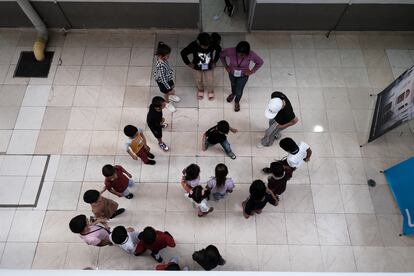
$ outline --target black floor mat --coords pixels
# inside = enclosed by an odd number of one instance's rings
[[[32,51],[25,51],[21,52],[19,60],[14,73],[14,77],[32,77],[47,78],[49,73],[50,66],[53,58],[54,52],[45,52],[45,56],[44,60],[40,62],[36,60]]]

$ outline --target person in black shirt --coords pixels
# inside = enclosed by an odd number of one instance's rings
[[[265,183],[261,180],[254,180],[249,189],[250,196],[244,201],[242,203],[243,210],[243,214],[246,219],[250,217],[254,213],[260,214],[267,203],[277,206],[279,201],[278,196],[274,195],[272,191],[266,188]]]
[[[263,172],[267,174],[271,174],[268,178],[268,188],[276,195],[281,195],[286,189],[286,187],[287,181],[291,179],[293,171],[289,166],[285,166],[282,161],[275,161],[277,162],[272,162],[269,167],[263,168]]]
[[[219,265],[224,265],[225,261],[220,254],[216,246],[212,245],[210,245],[205,248],[198,251],[195,251],[192,256],[193,260],[197,262],[204,270],[209,271],[213,269]]]
[[[229,132],[230,131],[234,133],[236,133],[238,130],[234,128],[230,127],[229,123],[227,121],[223,120],[219,122],[218,122],[216,126],[214,126],[208,130],[203,134],[202,143],[202,150],[205,151],[209,146],[214,145],[220,143],[226,153],[231,159],[235,159],[236,155],[232,152],[231,148],[226,136]]]
[[[163,117],[162,109],[166,107],[166,100],[159,96],[155,96],[152,100],[147,116],[147,123],[151,131],[157,139],[159,145],[162,150],[167,151],[169,150],[169,147],[163,142],[162,137],[162,129],[168,127],[168,125]]]
[[[281,137],[281,131],[286,128],[296,124],[299,121],[294,112],[291,104],[289,100],[286,95],[281,92],[276,91],[271,94],[271,98],[265,111],[265,116],[269,121],[269,128],[265,131],[265,135],[257,146],[259,148],[271,146],[273,142]]]
[[[192,69],[193,73],[196,83],[198,91],[198,98],[199,100],[203,99],[205,88],[208,92],[208,96],[209,100],[213,100],[215,95],[214,94],[214,69],[218,60],[220,56],[221,48],[218,43],[212,43],[211,36],[207,33],[200,33],[197,38],[197,40],[192,42],[187,46],[181,50],[181,56],[184,63]],[[188,55],[192,55],[192,61],[189,60]]]

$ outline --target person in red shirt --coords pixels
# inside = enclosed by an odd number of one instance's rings
[[[132,179],[132,175],[123,168],[122,166],[118,165],[113,166],[107,163],[102,169],[102,173],[105,177],[105,185],[104,189],[100,193],[102,194],[106,190],[115,195],[119,197],[125,197],[129,199],[133,198],[133,194],[128,190],[128,187],[132,187],[135,183]]]
[[[151,250],[151,255],[157,262],[161,263],[163,260],[159,253],[159,251],[168,246],[171,247],[175,247],[175,242],[173,238],[170,233],[166,232],[162,232],[154,229],[148,225],[144,230],[144,231],[140,233],[138,237],[139,241],[136,247],[134,255],[139,256],[148,249]]]

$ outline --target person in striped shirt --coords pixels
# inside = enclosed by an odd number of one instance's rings
[[[175,94],[174,84],[173,77],[174,79],[173,71],[169,65],[168,60],[171,52],[171,48],[163,42],[159,42],[156,52],[156,59],[154,69],[154,76],[155,80],[159,86],[160,92],[164,94],[164,97],[167,103],[167,107],[171,112],[175,112],[176,110],[172,102],[179,102],[180,98]]]

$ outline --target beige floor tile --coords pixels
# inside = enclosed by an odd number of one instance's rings
[[[18,204],[20,196],[24,186],[25,181],[25,177],[19,176],[1,176],[0,179],[0,185],[1,183],[0,189],[1,193],[0,194],[0,202],[7,205],[14,204],[12,205]],[[10,190],[10,186],[14,188]]]
[[[94,47],[88,47],[84,49],[86,50],[85,51],[83,59],[83,65],[105,65],[108,53],[108,48]]]
[[[103,107],[120,107],[123,105],[123,101],[125,92],[125,87],[117,84],[112,85],[111,83],[111,86],[102,86],[101,90],[99,95],[98,106]]]
[[[21,107],[16,122],[15,129],[40,129],[44,115],[45,111],[45,107]]]
[[[182,173],[183,169],[193,163],[199,163],[197,162],[196,161],[196,157],[178,156],[171,156],[170,158],[168,174],[168,181],[173,183],[181,181],[180,180],[183,175]],[[211,164],[211,166],[202,166],[200,163],[199,166],[203,168],[200,173],[201,181],[203,182],[207,180],[210,176],[214,175],[214,169],[214,168],[216,164]],[[213,173],[212,175],[209,174]],[[213,167],[213,169],[210,168]]]
[[[48,104],[46,105],[51,106],[72,106],[72,104],[75,93],[76,86],[70,85],[53,85],[49,94]]]
[[[288,244],[305,245],[318,245],[319,243],[316,224],[315,219],[315,214],[295,213],[285,213],[287,230]]]
[[[71,112],[71,108],[67,107],[47,107],[45,111],[41,128],[44,130],[66,130],[67,127],[69,122]]]
[[[87,267],[97,268],[98,263],[99,247],[91,246],[84,243],[69,243],[65,264],[65,269],[83,269]]]
[[[178,156],[176,155],[187,156],[192,156],[196,155],[197,149],[197,144],[196,144],[198,132],[172,132],[170,147],[171,147],[171,155]]]
[[[128,77],[126,81],[127,85],[130,86],[149,86],[150,82],[150,76],[152,72],[151,67],[129,67],[128,72]]]
[[[165,228],[172,234],[174,238],[177,243],[195,243],[195,220],[203,218],[198,218],[195,211],[190,212],[166,212],[165,224]]]
[[[8,238],[8,241],[13,242],[38,242],[40,232],[45,214],[45,211],[21,211],[19,210],[15,213]],[[27,231],[27,226],[30,225],[30,231]]]
[[[129,65],[130,61],[131,53],[131,48],[109,48],[108,54],[106,62],[106,65],[114,66],[118,66]]]
[[[54,243],[39,243],[36,249],[36,253],[33,262],[32,269],[63,269],[64,267],[68,246],[68,244]]]
[[[74,155],[70,156],[69,155],[67,156],[61,156],[59,161],[59,165],[56,176],[56,180],[59,181],[82,181],[84,176],[84,173],[87,161],[87,156],[78,156]]]
[[[350,240],[347,225],[344,214],[316,214],[316,221],[319,239],[321,245],[350,245]]]
[[[289,249],[287,245],[259,245],[258,249],[259,271],[290,271]]]
[[[7,240],[10,230],[13,220],[15,212],[14,210],[2,210],[0,213],[0,218],[2,222],[2,223],[0,226],[0,241],[3,242],[7,241]],[[1,253],[3,251],[1,250],[0,250]]]
[[[52,192],[49,201],[48,210],[76,210],[78,204],[80,188],[81,186],[81,182],[62,182],[56,181],[53,186]]]
[[[81,108],[75,107],[73,107],[71,113],[69,122],[68,129],[75,130],[92,130],[96,115],[96,108],[80,107]]]
[[[101,85],[103,82],[104,67],[102,66],[82,66],[81,69],[79,76],[78,83],[80,85]]]
[[[130,258],[132,262],[135,261],[131,258],[136,258],[135,256],[131,256],[127,254],[127,253],[117,246],[115,245],[116,246],[111,246],[106,248],[102,248],[102,250],[99,250],[98,264],[97,267],[102,270],[102,269],[109,270],[128,270],[130,260]]]
[[[89,150],[89,154],[92,155],[115,155],[117,150],[116,148],[118,136],[118,132],[116,131],[93,131]]]
[[[326,272],[356,272],[356,266],[353,252],[352,247],[348,246],[321,246],[321,251],[325,269]]]
[[[84,131],[72,130],[68,130],[65,135],[64,138],[62,149],[62,154],[88,154],[90,146],[90,144],[92,136],[92,131]]]
[[[25,181],[25,182],[21,195],[20,194],[19,204],[23,204],[34,205],[36,201],[36,199],[41,181],[41,176],[28,176]]]
[[[54,81],[55,86],[56,85],[76,85],[77,83],[81,67],[79,66],[59,66],[56,73]]]
[[[68,223],[71,219],[77,215],[79,215],[79,211],[47,211],[45,217],[39,239],[40,242],[57,242],[61,243],[63,242],[78,243],[82,243],[82,241],[78,235],[71,232],[68,228]]]
[[[166,199],[167,199],[167,183],[138,183],[134,195],[137,198],[138,202],[136,210],[141,211],[165,211],[167,203]],[[155,199],[153,196],[152,195],[156,194],[157,196]]]
[[[132,66],[152,66],[153,60],[153,56],[154,52],[152,48],[132,48],[130,64]],[[139,46],[142,47],[144,46]]]
[[[26,86],[24,85],[3,85],[0,90],[0,96],[2,99],[1,103],[0,101],[0,106],[4,106],[8,107],[13,106],[21,106],[26,90]]]
[[[96,106],[98,103],[99,96],[100,92],[100,86],[89,86],[91,85],[86,86],[82,86],[78,85],[77,87],[76,85],[76,91],[73,102],[73,106],[77,106],[92,107]]]
[[[124,100],[123,105],[125,107],[145,108],[149,105],[147,103],[152,99],[152,95],[150,95],[149,87],[148,87],[127,86],[125,90]]]
[[[3,256],[0,265],[1,268],[5,269],[9,268],[9,269],[13,268],[26,269],[30,269],[32,265],[32,262],[35,254],[37,243],[25,243],[17,242],[19,243],[10,242],[6,244],[3,252]]]
[[[284,195],[284,204],[285,212],[300,213],[314,213],[313,198],[310,185],[303,185],[297,184],[299,185],[288,185]]]
[[[316,246],[312,246],[304,245],[306,246],[298,245],[289,245],[289,254],[291,266],[291,271],[324,271],[324,268],[321,254],[320,247]]]
[[[9,146],[7,152],[9,154],[33,154],[35,150],[36,145],[39,133],[39,131],[37,130],[14,130],[10,140]]]
[[[253,245],[230,244],[226,244],[226,263],[224,267],[223,265],[223,270],[229,270],[227,271],[237,270],[254,271],[258,270],[258,262],[257,247]],[[244,262],[240,262],[241,259],[245,260]]]
[[[118,130],[120,125],[121,118],[122,108],[97,108],[96,117],[94,125],[94,129],[97,130]]]
[[[247,219],[243,216],[241,212],[226,212],[226,244],[257,244],[256,231],[256,220],[255,216],[251,216],[251,217]]]
[[[256,218],[257,244],[262,245],[287,244],[287,239],[286,224],[285,215],[282,213],[264,213],[255,217]],[[277,235],[274,234],[277,233]]]

